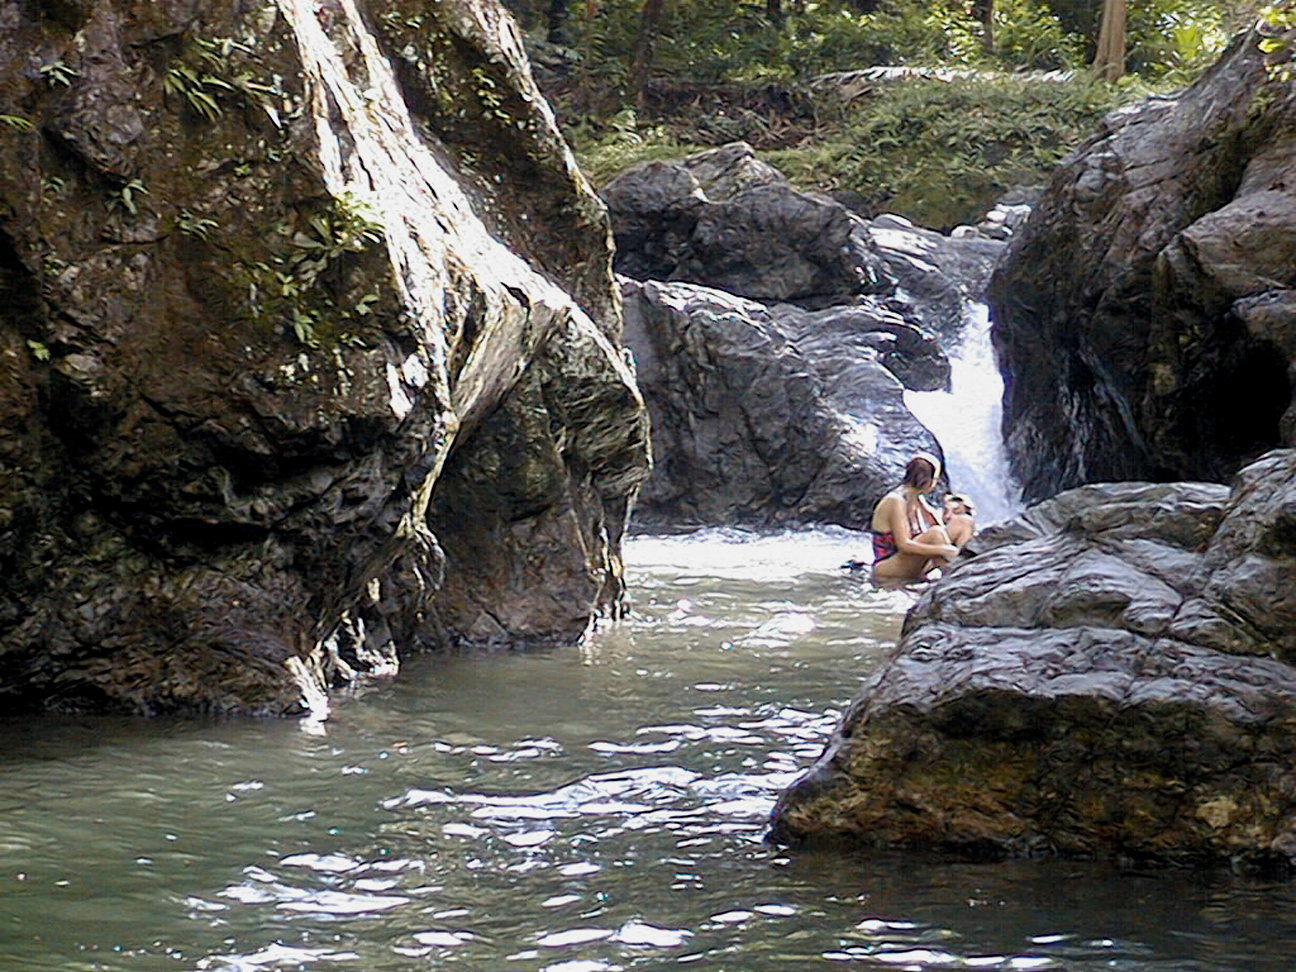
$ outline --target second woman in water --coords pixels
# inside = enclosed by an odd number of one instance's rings
[[[953,560],[974,529],[970,516],[952,519],[948,528],[923,495],[932,489],[939,477],[940,463],[934,456],[922,453],[909,460],[901,483],[878,502],[871,519],[874,559],[872,575],[877,580],[910,580],[924,578],[931,569],[945,566]]]

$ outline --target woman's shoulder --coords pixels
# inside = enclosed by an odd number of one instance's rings
[[[891,522],[889,518],[892,511],[896,508],[896,504],[903,506],[904,502],[903,496],[894,490],[884,495],[876,504],[871,523],[871,527],[875,532],[879,530],[884,532],[889,531]],[[881,519],[881,524],[879,527],[879,519]]]

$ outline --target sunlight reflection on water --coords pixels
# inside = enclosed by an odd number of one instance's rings
[[[403,675],[342,703],[319,737],[282,722],[170,723],[81,719],[75,724],[1,725],[3,887],[9,918],[5,968],[253,972],[294,969],[382,972],[445,967],[516,972],[696,968],[737,972],[785,972],[789,968],[952,969],[1184,972],[1285,969],[1296,938],[1296,907],[1290,887],[1213,875],[1146,875],[1058,862],[953,864],[895,853],[788,854],[763,843],[767,815],[779,792],[816,757],[857,685],[890,649],[914,591],[876,591],[838,566],[858,552],[861,537],[845,531],[802,534],[633,538],[626,549],[635,608],[629,621],[602,629],[579,651],[411,659]]]

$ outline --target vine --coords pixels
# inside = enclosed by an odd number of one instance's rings
[[[255,321],[285,324],[299,343],[310,348],[321,347],[322,339],[330,336],[338,343],[362,347],[369,346],[361,331],[372,316],[380,295],[368,292],[354,298],[346,296],[341,267],[348,256],[362,254],[383,241],[382,227],[366,203],[349,194],[336,200],[330,212],[309,215],[301,228],[294,231],[281,224],[276,231],[284,241],[280,252],[269,261],[236,262],[237,281],[246,288],[251,318]]]

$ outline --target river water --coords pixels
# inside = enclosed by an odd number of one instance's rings
[[[1211,872],[1129,872],[1098,864],[1054,862],[959,863],[894,852],[791,853],[764,843],[767,816],[779,791],[816,757],[853,692],[893,646],[914,590],[880,591],[839,565],[868,556],[865,536],[822,529],[774,536],[707,531],[689,536],[632,538],[625,549],[633,615],[567,651],[408,659],[399,678],[372,684],[339,702],[327,723],[247,720],[174,722],[110,718],[0,720],[0,972],[349,970],[375,972],[455,968],[473,972],[604,972],[693,968],[717,972],[787,972],[795,969],[1290,972],[1296,965],[1296,885]],[[954,367],[953,392],[909,396],[909,404],[943,442],[954,488],[972,493],[987,520],[1011,514],[1017,501],[998,447],[997,384],[985,317],[974,315]]]
[[[1141,873],[1063,862],[953,863],[896,853],[792,854],[763,843],[765,820],[778,791],[815,757],[852,692],[892,645],[913,592],[875,590],[838,566],[861,552],[862,536],[828,531],[765,536],[718,533],[630,540],[627,550],[634,616],[595,633],[584,647],[546,653],[413,659],[399,676],[342,700],[327,724],[250,720],[179,722],[94,718],[0,721],[0,967],[7,972],[96,970],[544,970],[552,972],[687,968],[752,972],[798,969],[1290,970],[1296,949],[1296,896],[1291,885],[1214,873]]]

